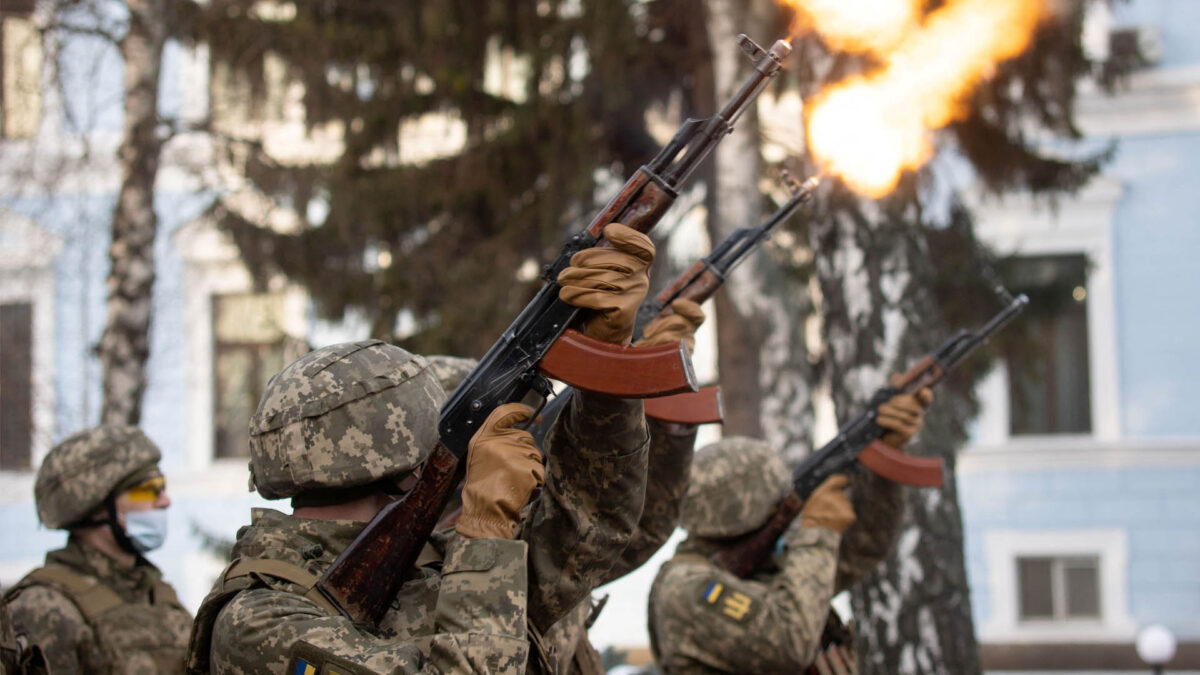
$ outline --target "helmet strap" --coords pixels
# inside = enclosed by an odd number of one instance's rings
[[[106,501],[106,505],[108,516],[106,522],[118,545],[121,549],[140,558],[143,557],[118,521],[114,497],[110,496]]]

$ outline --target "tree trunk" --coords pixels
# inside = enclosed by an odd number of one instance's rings
[[[784,449],[789,458],[800,457],[809,448],[812,419],[808,383],[811,374],[804,343],[803,322],[794,318],[806,314],[808,296],[804,283],[791,277],[761,251],[743,263],[728,279],[724,291],[715,298],[718,342],[718,367],[726,408],[724,434],[761,437]],[[764,216],[760,178],[763,172],[760,151],[760,128],[756,108],[751,108],[740,118],[732,134],[716,148],[712,183],[708,192],[708,232],[715,243],[737,228],[758,226]],[[706,7],[717,106],[728,99],[749,73],[753,63],[735,46],[738,33],[747,33],[766,48],[776,38],[771,33],[776,11],[773,3],[759,0],[707,0]]]
[[[101,422],[108,424],[139,424],[146,381],[145,367],[149,354],[149,333],[152,311],[152,288],[155,277],[154,250],[157,222],[153,201],[155,182],[162,144],[158,131],[157,107],[160,67],[166,34],[166,0],[128,0],[129,28],[120,45],[125,67],[125,103],[124,134],[119,151],[121,184],[113,218],[110,254],[111,268],[107,283],[107,323],[97,350],[103,367]]]
[[[954,451],[964,441],[962,420],[970,417],[969,405],[946,386],[939,390],[923,431],[908,450],[919,455],[943,457],[947,464],[945,488],[907,488],[907,517],[892,556],[852,589],[852,603],[859,636],[859,671],[864,675],[971,674],[980,673],[962,547],[962,526],[954,479]],[[896,217],[866,201],[836,210],[813,226],[826,346],[825,360],[839,423],[844,423],[891,373],[902,371],[946,337],[928,273],[920,271],[927,247],[922,226],[915,224],[915,212]],[[922,317],[920,325],[910,325],[907,317]],[[863,214],[865,208],[875,210],[870,218]]]

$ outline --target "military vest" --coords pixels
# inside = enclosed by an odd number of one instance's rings
[[[187,675],[205,675],[210,672],[213,630],[220,611],[238,594],[246,590],[267,586],[265,576],[287,582],[296,587],[296,592],[332,616],[340,616],[340,610],[315,587],[319,578],[299,565],[277,560],[256,558],[235,558],[218,577],[212,589],[198,609],[187,649],[186,670]],[[531,646],[542,672],[550,673],[547,651],[540,635],[530,622],[528,627]],[[441,554],[426,543],[416,563],[417,567],[441,560]]]
[[[31,572],[4,595],[6,601],[18,595],[24,589],[35,585],[51,587],[60,592],[74,604],[93,632],[105,662],[105,672],[114,674],[154,672],[161,673],[182,673],[190,615],[180,603],[174,589],[164,581],[158,580],[151,590],[149,603],[130,603],[98,580],[57,564],[49,564]]]

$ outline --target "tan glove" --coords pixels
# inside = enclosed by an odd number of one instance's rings
[[[589,318],[584,326],[584,332],[594,338],[623,345],[628,344],[632,336],[637,309],[644,299],[649,286],[648,269],[654,258],[655,247],[647,236],[620,223],[611,223],[604,228],[603,236],[611,246],[588,248],[573,255],[569,266],[560,273],[557,280],[561,287],[558,298],[576,307],[594,310],[597,314]]]
[[[680,341],[685,343],[689,351],[694,351],[694,334],[707,317],[697,302],[683,298],[678,298],[669,305],[674,312],[666,316],[659,316],[649,322],[644,329],[642,338],[634,343],[634,346],[650,347]]]
[[[801,527],[822,527],[841,534],[854,522],[856,518],[850,498],[846,491],[850,480],[843,474],[834,474],[818,486],[803,505],[801,512]]]
[[[880,437],[883,442],[896,449],[903,449],[911,437],[916,434],[923,424],[923,414],[934,398],[929,388],[921,388],[915,395],[897,394],[878,408],[876,422],[887,431]],[[889,380],[895,387],[900,376],[894,374]]]
[[[520,516],[520,512],[535,488],[541,485],[544,479],[544,467],[542,457],[529,432],[513,428],[514,424],[529,419],[533,412],[529,407],[518,403],[500,405],[490,414],[469,442],[465,479],[462,494],[462,513],[456,524],[456,531],[463,537],[513,539]]]

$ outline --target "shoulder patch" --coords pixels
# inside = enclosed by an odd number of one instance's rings
[[[298,641],[291,647],[288,667],[285,673],[289,675],[354,675],[371,672],[358,665],[341,658],[329,654],[305,641]]]
[[[752,598],[741,592],[729,589],[722,583],[718,581],[713,581],[704,587],[702,598],[703,605],[711,610],[728,619],[739,623],[747,621],[753,616],[756,605]]]

